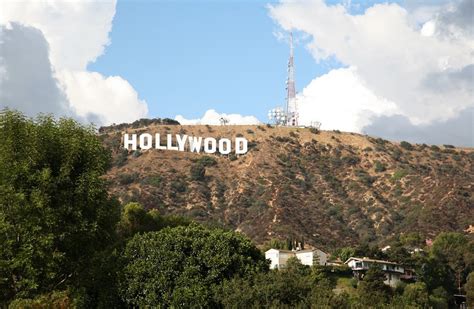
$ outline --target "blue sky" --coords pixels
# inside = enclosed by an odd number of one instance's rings
[[[111,44],[97,61],[89,65],[88,69],[107,75],[119,75],[129,81],[141,98],[147,101],[150,117],[171,117],[180,114],[188,118],[198,118],[207,110],[212,108],[224,113],[252,114],[265,122],[268,109],[274,106],[283,104],[285,97],[286,66],[289,50],[287,43],[278,39],[273,33],[281,30],[268,15],[267,2],[259,1],[226,2],[222,1],[205,2],[159,1],[118,1],[111,34]],[[296,81],[298,91],[313,79],[341,65],[334,61],[327,61],[316,63],[305,47],[305,42],[299,42],[295,51]]]
[[[21,110],[31,117],[40,112],[73,117],[82,122],[100,125],[129,122],[145,117],[178,117],[181,123],[218,124],[223,112],[232,124],[253,124],[267,121],[267,110],[285,102],[286,67],[289,51],[288,43],[278,38],[283,29],[297,29],[295,57],[299,125],[308,125],[319,120],[322,129],[364,133],[396,140],[465,145],[473,145],[474,103],[472,44],[473,9],[472,0],[414,0],[384,1],[326,0],[269,2],[260,0],[230,1],[219,0],[131,1],[30,1],[28,10],[24,10],[23,2],[5,0],[0,11],[0,31],[8,38],[0,52],[0,105]]]

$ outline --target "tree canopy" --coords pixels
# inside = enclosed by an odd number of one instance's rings
[[[173,228],[166,228],[160,231],[141,234],[136,234],[127,244],[124,254],[125,264],[121,283],[124,300],[130,305],[141,307],[153,306],[160,303],[166,306],[187,307],[206,307],[212,304],[212,289],[222,281],[237,276],[245,276],[255,272],[267,269],[268,265],[262,253],[251,242],[248,238],[234,232],[217,229],[210,229],[194,223],[188,226],[181,226]]]
[[[119,213],[118,204],[109,199],[104,183],[100,176],[104,174],[108,166],[110,157],[108,152],[99,141],[92,127],[85,127],[70,119],[57,120],[49,116],[41,116],[35,119],[30,119],[17,112],[5,110],[0,113],[0,242],[0,303],[16,297],[30,297],[39,293],[67,286],[77,278],[83,268],[87,267],[90,257],[96,248],[103,246],[113,238],[115,226]]]

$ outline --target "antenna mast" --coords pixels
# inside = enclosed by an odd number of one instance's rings
[[[288,62],[288,75],[286,83],[287,97],[286,104],[287,124],[289,126],[298,126],[298,115],[296,97],[296,93],[294,67],[294,54],[293,39],[293,35],[290,31],[290,54]]]

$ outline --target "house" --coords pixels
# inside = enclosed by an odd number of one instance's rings
[[[294,252],[290,250],[274,249],[270,249],[265,252],[265,257],[271,261],[270,268],[270,269],[274,269],[276,268],[278,269],[285,268],[288,259],[295,256]]]
[[[291,251],[290,250],[274,249],[273,248],[266,251],[265,254],[266,259],[269,259],[271,262],[270,268],[273,269],[277,268],[280,269],[286,267],[286,264],[289,258],[294,257],[298,258],[303,265],[311,266],[317,264],[322,265],[326,265],[328,259],[328,255],[324,252],[318,249],[301,250]]]
[[[397,263],[388,261],[365,258],[350,257],[345,263],[352,269],[355,278],[362,279],[368,269],[374,267],[378,267],[385,273],[386,279],[384,283],[392,287],[396,287],[400,282],[402,276],[405,275],[405,270],[403,266]]]
[[[309,249],[307,250],[303,250],[295,251],[296,256],[301,262],[304,265],[312,266],[316,264],[322,265],[326,265],[328,258],[328,254],[318,249]]]

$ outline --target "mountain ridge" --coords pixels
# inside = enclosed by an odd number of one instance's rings
[[[419,145],[403,142],[397,143],[358,134],[335,131],[320,131],[315,129],[265,126],[218,126],[165,124],[145,122],[117,127],[100,128],[99,132],[104,144],[112,150],[113,165],[106,176],[110,193],[117,196],[122,202],[138,201],[148,208],[155,208],[165,214],[176,214],[189,216],[201,222],[215,222],[246,234],[260,244],[272,239],[301,238],[308,244],[325,248],[333,248],[365,242],[381,243],[402,233],[417,232],[430,239],[443,230],[462,232],[474,224],[473,169],[474,149],[464,147]],[[183,134],[220,138],[246,137],[249,143],[248,154],[238,156],[232,153],[228,155],[195,153],[163,150],[129,151],[121,149],[121,138],[124,133]]]

